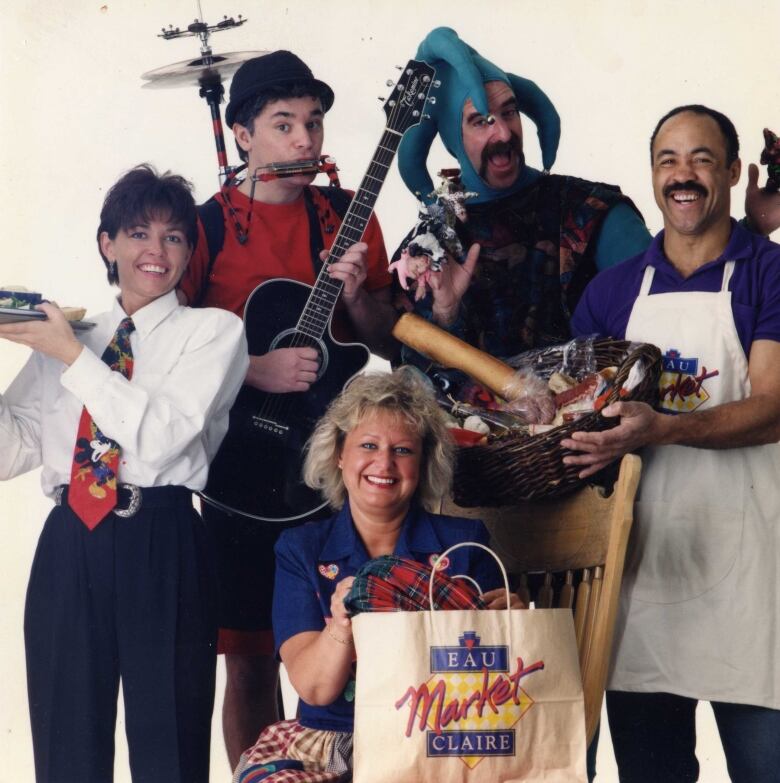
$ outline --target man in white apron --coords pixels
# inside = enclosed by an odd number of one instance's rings
[[[780,780],[780,489],[780,246],[748,232],[730,218],[730,190],[739,180],[738,137],[726,116],[700,105],[675,108],[660,121],[650,141],[654,193],[665,225],[646,252],[596,277],[586,290],[571,322],[575,334],[597,333],[657,344],[664,355],[660,410],[638,403],[616,403],[603,412],[621,418],[620,425],[604,433],[576,433],[562,444],[581,453],[564,460],[582,466],[584,477],[626,452],[642,449],[643,473],[627,562],[607,705],[621,781],[663,783],[698,780],[694,716],[697,700],[711,701],[732,780],[756,783]]]

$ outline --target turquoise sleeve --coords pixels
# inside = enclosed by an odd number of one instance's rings
[[[624,203],[618,203],[609,210],[596,239],[595,258],[597,269],[602,271],[645,251],[651,241],[651,236],[641,217],[632,207]]]

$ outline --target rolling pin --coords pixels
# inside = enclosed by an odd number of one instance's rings
[[[392,331],[393,336],[401,342],[439,364],[462,371],[500,396],[505,396],[506,387],[513,379],[515,371],[512,367],[452,335],[439,327],[412,313],[405,313],[400,317]]]

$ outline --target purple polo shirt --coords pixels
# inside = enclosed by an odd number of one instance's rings
[[[598,274],[587,287],[571,320],[572,333],[576,336],[595,334],[623,339],[634,302],[638,295],[646,267],[650,264],[656,268],[649,295],[678,292],[716,292],[721,289],[724,266],[729,259],[736,262],[730,284],[732,295],[732,309],[739,339],[747,357],[753,340],[766,339],[780,342],[780,245],[748,231],[732,219],[732,232],[726,249],[719,258],[704,265],[687,278],[683,278],[665,256],[663,249],[663,230],[658,234],[645,252]]]
[[[337,585],[343,578],[354,575],[370,558],[354,526],[348,503],[330,519],[310,523],[284,531],[275,545],[276,566],[273,602],[273,628],[277,651],[286,640],[302,632],[323,630],[330,615],[330,601]],[[433,514],[414,506],[407,515],[393,553],[428,564],[432,555],[437,556],[454,544],[470,540],[487,545],[489,533],[481,521]],[[354,683],[348,683],[344,693],[328,706],[314,706],[300,700],[299,721],[307,728],[352,732],[354,711]],[[446,571],[449,575],[466,574],[475,579],[484,592],[501,585],[501,576],[492,557],[479,548],[464,548],[451,553]]]

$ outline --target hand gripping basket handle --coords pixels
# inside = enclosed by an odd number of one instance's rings
[[[437,564],[456,550],[465,547],[474,547],[482,549],[491,555],[497,563],[502,574],[506,596],[506,611],[507,634],[509,637],[509,630],[511,622],[510,593],[507,572],[500,558],[488,547],[478,542],[461,542],[450,547],[441,554],[437,560]],[[435,612],[433,597],[433,587],[435,575],[438,569],[434,563],[429,580],[429,602],[430,610],[428,614],[432,625]]]

